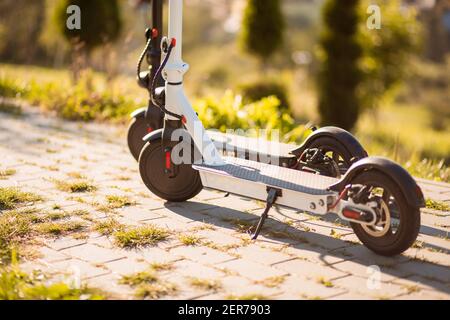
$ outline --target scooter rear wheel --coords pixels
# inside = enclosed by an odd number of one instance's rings
[[[145,144],[143,139],[148,132],[148,127],[146,122],[143,117],[134,117],[129,125],[127,139],[129,150],[132,155],[137,161],[142,150]]]
[[[375,253],[386,256],[393,256],[401,253],[408,249],[414,242],[418,235],[420,227],[420,208],[409,205],[404,195],[398,185],[387,175],[375,170],[368,170],[353,178],[352,185],[362,185],[371,187],[371,194],[375,196],[380,205],[378,212],[380,215],[379,220],[376,226],[366,226],[356,223],[350,223],[356,235],[362,243]]]
[[[177,173],[173,177],[166,173],[166,156],[160,139],[147,143],[142,150],[139,159],[139,168],[141,177],[144,183],[150,191],[159,197],[168,201],[175,202],[184,202],[196,196],[203,188],[199,172],[193,169],[191,164],[184,164],[178,165],[176,169]]]

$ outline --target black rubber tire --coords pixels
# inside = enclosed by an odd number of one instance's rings
[[[309,149],[316,148],[327,151],[332,150],[336,151],[342,158],[346,166],[347,170],[349,169],[352,163],[351,160],[354,158],[358,158],[360,159],[366,157],[367,154],[363,148],[350,145],[347,145],[340,141],[331,137],[327,136],[321,136],[314,139],[306,146],[308,150]],[[341,172],[342,176],[346,172]]]
[[[387,234],[381,237],[375,237],[367,233],[360,224],[354,223],[350,223],[356,235],[363,244],[371,250],[378,254],[385,256],[392,256],[400,254],[412,246],[418,235],[420,227],[420,209],[409,205],[399,187],[390,177],[376,170],[369,170],[360,174],[353,179],[352,184],[370,185],[374,184],[387,189],[395,200],[399,213],[399,217],[400,223],[395,233],[391,233],[392,229],[389,229]]]
[[[140,154],[139,161],[139,168],[141,177],[144,183],[150,191],[159,197],[168,201],[175,202],[184,202],[196,196],[203,188],[200,176],[198,171],[194,170],[190,164],[183,164],[178,166],[179,172],[176,177],[170,178],[165,172],[165,156],[162,145],[161,140],[159,139],[154,141],[146,143]]]
[[[145,119],[142,117],[136,117],[132,119],[132,120],[128,128],[127,141],[130,152],[134,158],[138,161],[141,151],[146,143],[142,140],[148,133],[148,128]]]

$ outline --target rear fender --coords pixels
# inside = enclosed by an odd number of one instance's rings
[[[420,208],[425,206],[425,202],[423,194],[416,182],[406,170],[396,163],[388,159],[379,157],[368,157],[370,158],[365,158],[353,164],[342,179],[337,183],[331,186],[329,189],[340,193],[346,186],[352,183],[353,179],[363,172],[370,170],[375,170],[391,178],[398,186],[404,195],[409,205]]]
[[[347,151],[351,154],[355,154],[358,159],[362,159],[367,157],[368,155],[364,149],[359,142],[352,134],[345,130],[337,127],[324,127],[320,129],[313,132],[303,143],[299,148],[292,151],[291,153],[295,155],[296,157],[300,157],[305,150],[317,139],[321,137],[329,137],[338,141],[346,147]]]

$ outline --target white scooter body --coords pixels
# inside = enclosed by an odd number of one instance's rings
[[[268,191],[272,189],[279,191],[274,203],[319,214],[325,214],[329,212],[337,213],[344,220],[352,220],[343,216],[342,209],[350,204],[354,208],[359,206],[342,199],[338,200],[339,196],[337,192],[328,190],[329,186],[338,183],[337,179],[253,161],[231,157],[222,157],[203,126],[184,93],[183,86],[183,76],[189,70],[189,65],[182,60],[182,44],[183,0],[169,0],[169,39],[176,39],[176,44],[163,71],[163,76],[166,81],[166,110],[183,116],[185,127],[202,156],[204,163],[192,165],[194,169],[199,171],[204,188],[205,187],[227,192],[264,201],[268,198]],[[366,212],[370,212],[374,217],[368,225],[375,223],[376,212],[367,205],[360,208]],[[171,120],[177,119],[166,114],[166,119]]]

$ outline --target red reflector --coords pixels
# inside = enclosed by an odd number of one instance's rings
[[[165,154],[165,163],[166,169],[170,169],[171,167],[171,152],[169,151],[168,150]]]
[[[171,40],[171,46],[174,47],[176,46],[176,40],[177,39],[173,38]]]
[[[147,133],[149,133],[153,132],[153,129],[149,127],[147,129]]]
[[[187,120],[185,116],[184,117],[183,115],[181,120],[183,124],[186,124],[187,122]]]
[[[152,30],[152,38],[157,38],[159,34],[159,33],[158,29],[154,28]]]
[[[359,220],[361,216],[361,213],[350,209],[344,209],[343,211],[343,215],[347,218],[355,220]]]

